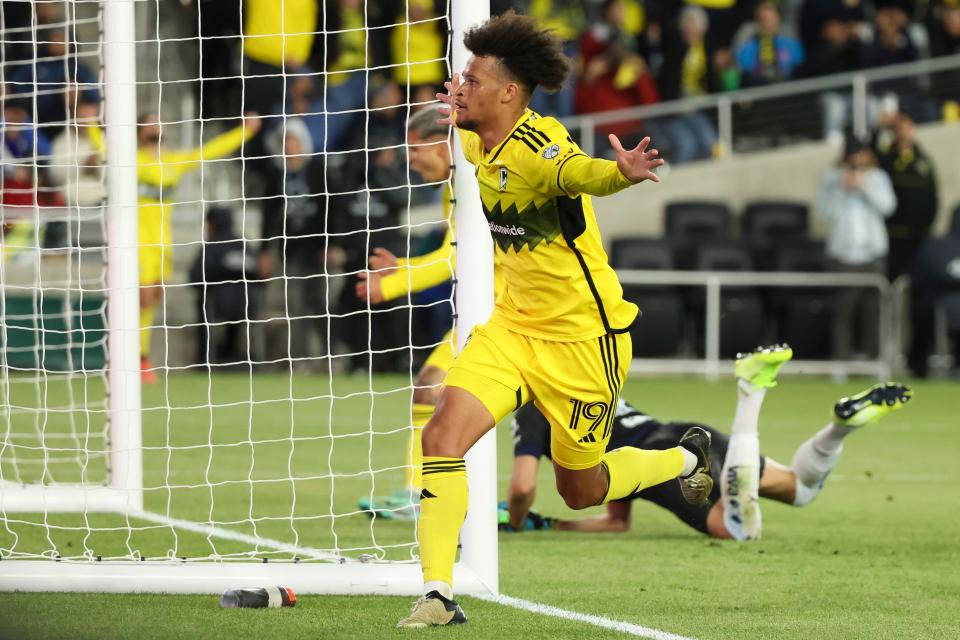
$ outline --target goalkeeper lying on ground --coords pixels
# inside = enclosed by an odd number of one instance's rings
[[[735,366],[738,389],[738,403],[730,436],[702,424],[712,435],[710,454],[714,477],[719,478],[707,504],[698,507],[685,501],[676,483],[665,483],[644,490],[628,498],[608,503],[606,515],[581,520],[555,521],[530,511],[535,496],[538,465],[542,456],[550,456],[549,426],[538,410],[530,403],[516,413],[512,424],[515,446],[515,456],[508,504],[501,504],[501,529],[514,530],[545,528],[574,531],[599,532],[625,531],[629,529],[632,500],[638,498],[652,502],[672,512],[689,526],[714,537],[744,540],[760,538],[761,529],[759,496],[802,507],[816,498],[829,474],[838,462],[846,435],[906,405],[913,394],[907,386],[894,383],[880,384],[835,404],[832,421],[798,448],[789,467],[759,454],[758,425],[759,412],[766,389],[775,386],[778,369],[793,356],[789,347],[771,347],[740,357]],[[608,448],[631,446],[647,449],[664,449],[676,446],[680,437],[692,424],[684,422],[661,423],[620,399]]]

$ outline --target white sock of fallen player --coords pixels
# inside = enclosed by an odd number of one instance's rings
[[[738,379],[738,401],[729,444],[720,479],[722,501],[724,509],[724,523],[727,530],[734,539],[741,541],[759,539],[762,529],[762,517],[759,500],[760,471],[759,458],[759,437],[758,433],[759,415],[766,389],[754,389],[752,383]]]
[[[843,441],[855,428],[840,426],[830,423],[797,448],[791,466],[796,477],[796,494],[793,505],[805,506],[814,500],[820,492],[827,478],[838,462],[843,448]]]

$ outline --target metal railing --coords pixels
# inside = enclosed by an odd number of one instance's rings
[[[869,375],[881,380],[889,378],[897,363],[899,355],[900,329],[897,319],[900,315],[899,300],[896,290],[884,276],[873,274],[783,272],[785,273],[757,272],[617,270],[622,285],[669,286],[697,286],[705,288],[705,356],[701,358],[635,358],[631,364],[631,373],[688,373],[701,374],[712,380],[731,368],[729,359],[721,358],[720,348],[721,312],[721,292],[724,287],[791,288],[823,288],[827,291],[848,288],[877,290],[879,297],[879,344],[876,358],[865,360],[805,360],[801,352],[789,368],[789,373],[829,375],[840,377],[851,375]],[[642,311],[644,301],[640,300],[639,305]],[[758,345],[764,336],[757,336]]]
[[[623,109],[566,117],[562,123],[573,132],[579,132],[579,144],[587,155],[595,155],[596,130],[598,126],[687,114],[699,111],[716,111],[716,125],[720,147],[726,155],[734,150],[734,107],[805,94],[844,90],[850,92],[852,97],[851,121],[854,132],[861,137],[867,134],[869,123],[868,104],[869,88],[872,83],[901,79],[917,80],[928,74],[946,71],[960,70],[960,54],[946,56],[872,69],[807,79],[796,80],[760,87],[741,89],[731,92],[692,97]]]

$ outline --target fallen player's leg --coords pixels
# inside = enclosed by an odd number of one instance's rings
[[[754,353],[739,355],[735,364],[738,392],[738,401],[727,452],[721,474],[721,491],[724,515],[724,525],[729,535],[738,540],[758,539],[761,535],[762,521],[759,500],[760,478],[758,425],[760,409],[767,389],[776,386],[776,379],[779,369],[792,358],[792,351],[787,345],[758,348]]]
[[[794,455],[791,467],[796,479],[796,493],[792,504],[803,507],[813,501],[820,492],[827,478],[839,460],[845,438],[861,427],[868,425],[901,408],[913,397],[909,387],[894,382],[876,385],[854,396],[840,399],[834,407],[833,420],[798,448]]]

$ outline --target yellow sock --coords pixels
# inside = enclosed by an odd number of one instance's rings
[[[146,308],[140,307],[140,350],[141,356],[145,358],[149,356],[150,344],[151,328],[153,324],[155,315],[155,307],[151,306]]]
[[[609,487],[604,502],[630,496],[642,490],[675,478],[682,472],[685,458],[678,447],[665,450],[647,450],[630,447],[622,447],[605,453],[601,463],[607,468],[609,475]]]
[[[422,465],[423,461],[422,448],[422,430],[435,410],[435,405],[414,403],[412,409],[412,424],[414,428],[410,432],[407,449],[408,455],[405,471],[406,488],[420,489],[422,485]]]
[[[460,529],[467,513],[468,488],[465,461],[461,458],[423,456],[423,488],[421,494],[419,527],[418,525],[421,564],[425,583],[441,582],[452,586],[454,565]]]

